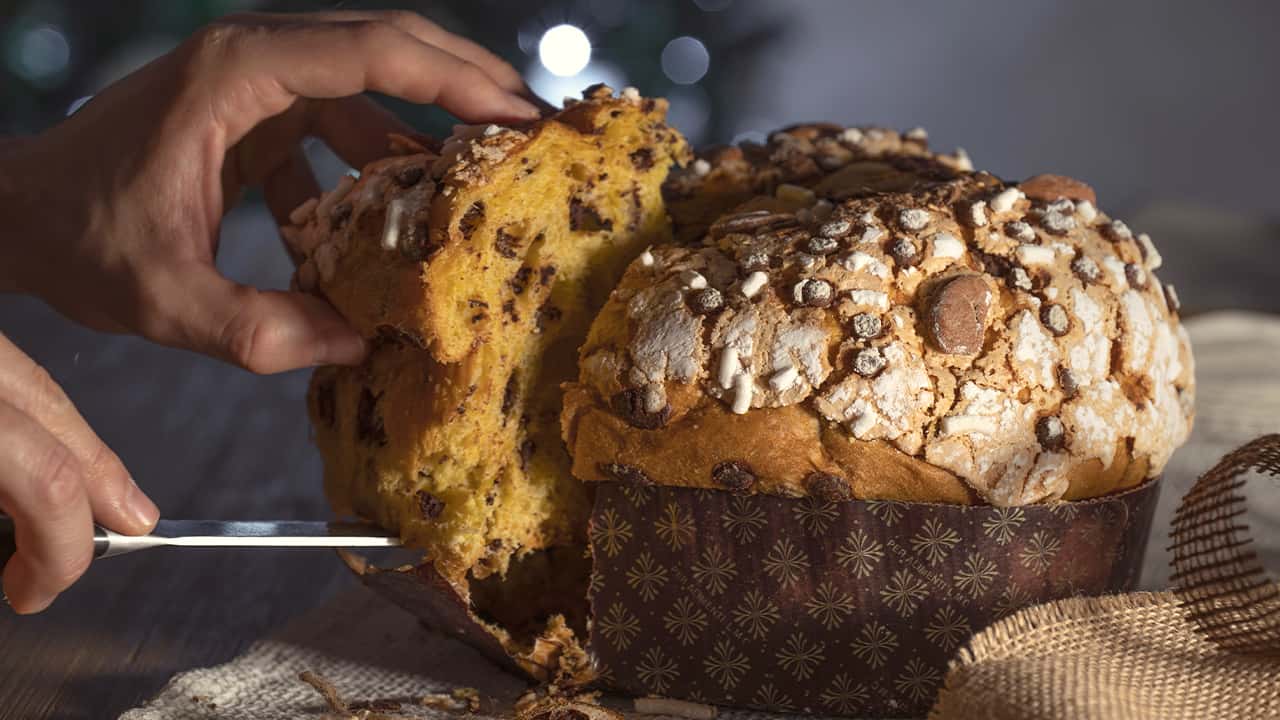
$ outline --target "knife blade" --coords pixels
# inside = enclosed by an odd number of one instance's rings
[[[157,547],[292,549],[321,548],[369,548],[398,547],[401,543],[399,537],[376,526],[360,523],[311,521],[222,521],[161,519],[151,534],[139,536],[126,536],[95,525],[95,558],[105,558]],[[0,567],[16,550],[15,526],[11,518],[0,514]]]

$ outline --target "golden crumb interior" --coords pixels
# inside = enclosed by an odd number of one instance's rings
[[[340,200],[351,204],[339,225],[330,216],[311,221],[323,236],[308,243],[319,289],[374,342],[369,359],[359,368],[322,368],[314,374],[308,403],[325,465],[326,490],[334,507],[399,531],[408,544],[426,549],[429,559],[465,593],[464,581],[505,575],[514,561],[550,547],[584,548],[590,491],[569,473],[570,461],[559,437],[560,384],[576,377],[577,347],[626,265],[647,246],[671,239],[659,188],[672,164],[685,161],[684,141],[663,123],[665,102],[596,96],[524,130],[492,130],[444,145],[443,160],[429,154],[392,159],[370,166]],[[477,598],[503,598],[490,582],[473,586]],[[330,272],[321,262],[327,254],[337,257]]]

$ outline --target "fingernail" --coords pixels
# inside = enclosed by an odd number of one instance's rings
[[[320,365],[352,365],[359,364],[364,358],[367,350],[365,340],[358,334],[351,332],[328,340],[324,344],[316,363]]]
[[[128,492],[127,505],[129,511],[134,517],[136,523],[147,529],[152,528],[159,519],[160,511],[154,503],[138,486],[134,480],[130,477],[131,486]]]
[[[558,109],[553,105],[535,93],[527,87],[520,93],[520,97],[532,102],[539,111],[540,116],[545,116],[556,113]]]
[[[541,117],[542,113],[535,105],[515,94],[508,94],[508,104],[514,113],[519,117],[532,120]]]

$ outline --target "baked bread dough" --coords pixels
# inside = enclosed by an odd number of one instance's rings
[[[844,127],[827,123],[793,125],[770,134],[767,144],[745,142],[737,146],[714,146],[698,152],[698,158],[685,168],[674,170],[663,191],[679,243],[698,242],[717,217],[755,198],[774,196],[781,185],[812,186],[834,176],[829,182],[839,186],[843,193],[857,193],[863,188],[892,189],[891,177],[903,183],[916,183],[921,176],[935,175],[948,176],[950,171],[972,171],[971,161],[962,148],[951,155],[930,153],[925,132],[920,127],[903,133],[882,127]],[[900,172],[904,167],[916,171],[909,175]],[[830,196],[840,200],[841,192]]]
[[[561,112],[523,128],[462,127],[436,151],[402,137],[397,141],[404,154],[374,162],[327,194],[298,208],[284,236],[301,263],[295,283],[326,298],[372,342],[370,357],[361,367],[317,369],[307,399],[325,469],[325,491],[338,513],[359,515],[400,533],[408,545],[423,548],[442,575],[459,582],[505,573],[513,560],[546,548],[584,544],[590,490],[569,474],[569,460],[559,436],[560,384],[576,376],[576,355],[596,308],[602,305],[627,264],[648,245],[669,242],[672,234],[659,191],[671,165],[690,160],[684,140],[664,123],[666,103],[596,85]]]
[[[922,133],[808,124],[778,131],[765,144],[715,149],[694,160],[680,137],[663,122],[666,103],[595,86],[583,101],[528,127],[461,128],[444,144],[396,137],[393,154],[296,211],[285,237],[300,266],[294,284],[328,298],[372,343],[362,367],[317,369],[307,398],[334,510],[379,522],[428,555],[422,565],[381,571],[354,564],[367,581],[442,626],[507,657],[532,677],[577,685],[596,672],[585,647],[589,564],[586,536],[594,481],[687,486],[821,498],[1010,505],[1101,496],[1157,475],[1190,428],[1194,390],[1191,355],[1173,291],[1154,277],[1161,258],[1149,239],[1098,211],[1091,188],[1069,178],[1042,175],[1015,185],[971,169],[967,156],[931,154]]]
[[[1162,261],[1150,239],[1099,211],[1089,186],[1061,176],[1040,176],[1016,185],[925,153],[922,143],[896,143],[897,155],[849,158],[837,168],[786,160],[804,172],[741,165],[750,152],[717,154],[721,166],[698,166],[673,181],[694,224],[699,210],[697,178],[720,191],[726,185],[760,188],[756,178],[776,176],[772,196],[755,196],[710,223],[701,241],[653,248],[634,263],[597,317],[580,355],[580,381],[567,387],[562,430],[579,478],[840,498],[989,503],[1004,506],[1099,496],[1132,486],[1159,473],[1191,427],[1194,386],[1190,345],[1177,317],[1176,294],[1153,274]],[[847,131],[828,126],[802,126],[799,139],[770,139],[811,158]]]

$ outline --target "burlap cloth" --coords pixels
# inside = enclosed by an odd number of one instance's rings
[[[1260,439],[1223,458],[1224,454],[1248,440],[1280,429],[1280,321],[1262,316],[1226,312],[1188,322],[1198,361],[1199,405],[1195,434],[1170,467],[1145,584],[1173,590],[1098,598],[1075,598],[1025,609],[976,634],[957,654],[930,718],[941,719],[982,717],[997,720],[1089,718],[1280,718],[1280,587],[1267,578],[1263,567],[1275,560],[1280,512],[1275,476],[1280,474],[1280,435]],[[445,718],[458,715],[416,704],[417,698],[463,686],[476,688],[487,700],[476,719],[504,717],[526,683],[499,671],[464,644],[424,630],[408,615],[362,588],[338,597],[224,665],[177,674],[150,703],[121,715],[122,720],[280,720],[323,716],[327,708],[317,691],[297,679],[307,669],[328,678],[348,700],[400,701],[397,717]],[[726,720],[774,717],[763,713],[720,711]],[[1249,536],[1251,523],[1258,537],[1271,543],[1260,555]]]

